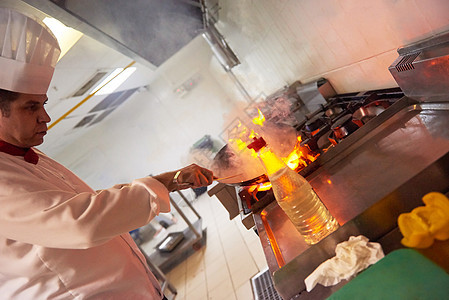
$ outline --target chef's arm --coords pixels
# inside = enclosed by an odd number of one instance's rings
[[[150,177],[135,180],[131,183],[120,188],[112,188],[103,190],[97,193],[93,192],[76,193],[52,188],[51,182],[43,180],[37,183],[33,181],[22,181],[23,186],[28,186],[30,190],[26,191],[20,186],[15,186],[14,190],[23,192],[9,195],[0,195],[0,202],[2,208],[0,212],[0,235],[9,239],[47,247],[79,249],[87,248],[102,244],[119,235],[143,226],[161,212],[168,212],[170,208],[168,192],[164,185],[155,179]],[[39,189],[31,190],[34,185],[39,185]]]
[[[191,164],[191,165],[175,171],[163,173],[152,177],[156,179],[164,185],[171,192],[176,190],[180,190],[190,188],[196,188],[206,186],[213,182],[213,172],[205,168],[203,168],[195,164]]]

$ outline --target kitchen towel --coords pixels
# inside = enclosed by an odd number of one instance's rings
[[[375,263],[384,257],[384,254],[380,244],[378,243],[369,242],[369,239],[362,235],[356,237],[352,236],[347,240],[336,245],[336,256],[324,262],[315,269],[304,281],[308,292],[309,292],[319,283],[325,286],[331,286],[336,284],[343,280],[347,280],[369,266]]]

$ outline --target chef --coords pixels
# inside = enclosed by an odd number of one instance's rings
[[[146,224],[161,212],[168,212],[170,208],[168,192],[180,188],[206,186],[212,182],[213,172],[195,165],[191,165],[176,171],[139,179],[96,192],[71,172],[33,147],[42,143],[50,118],[44,107],[47,100],[46,94],[60,50],[57,41],[49,29],[39,21],[10,9],[0,8],[0,53],[0,227],[0,298],[8,299],[165,299],[159,284],[148,268],[144,257],[128,233]]]

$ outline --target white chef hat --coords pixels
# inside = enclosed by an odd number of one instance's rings
[[[0,8],[0,88],[11,91],[32,94],[46,94],[53,74],[56,63],[61,52],[57,40],[50,30],[43,23],[8,8]]]

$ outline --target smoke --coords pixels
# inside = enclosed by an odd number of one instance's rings
[[[221,138],[228,144],[218,152],[210,167],[216,177],[225,177],[240,174],[241,175],[232,179],[233,182],[249,180],[257,177],[265,173],[263,166],[255,154],[253,150],[247,149],[246,145],[252,142],[251,137],[251,132],[259,137],[263,137],[274,153],[280,157],[287,157],[289,153],[293,150],[297,142],[297,133],[291,124],[290,115],[290,102],[280,97],[274,101],[268,101],[254,102],[249,105],[246,103],[239,103],[234,110],[225,117],[227,126],[223,132]],[[262,126],[254,124],[252,120],[260,115],[258,109],[262,112],[265,117],[265,121]]]

